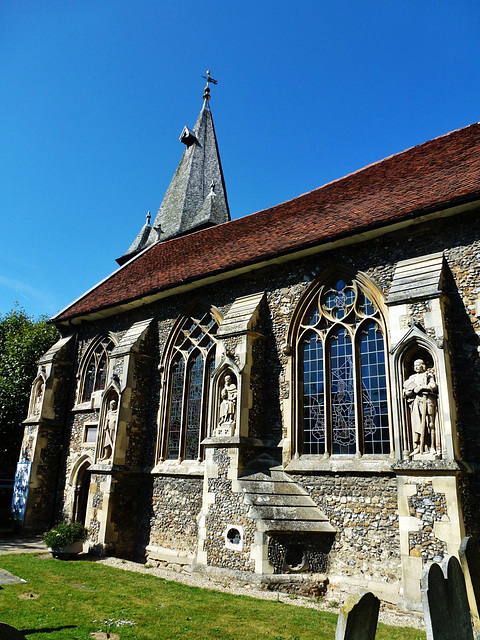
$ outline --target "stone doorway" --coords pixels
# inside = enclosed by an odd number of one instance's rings
[[[88,462],[83,465],[79,469],[76,477],[73,510],[73,521],[85,524],[87,512],[88,500],[90,481],[90,475],[89,471],[90,463]]]

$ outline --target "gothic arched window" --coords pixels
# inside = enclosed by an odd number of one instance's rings
[[[86,402],[90,400],[94,392],[103,390],[106,384],[109,360],[109,353],[115,345],[111,338],[107,337],[97,341],[87,352],[80,368],[80,381],[79,396],[80,402]]]
[[[184,460],[199,460],[202,456],[200,444],[205,435],[210,380],[214,369],[215,343],[215,336],[218,326],[211,313],[207,311],[193,314],[179,322],[173,333],[170,346],[167,350],[167,384],[164,404],[165,408],[165,430],[161,458]]]
[[[386,361],[383,321],[378,307],[358,280],[336,276],[314,293],[298,325],[296,347],[298,397],[297,402],[298,425],[296,443],[296,454],[390,454],[390,439]]]

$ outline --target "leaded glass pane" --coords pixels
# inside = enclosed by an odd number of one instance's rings
[[[368,316],[373,315],[376,313],[376,309],[372,301],[364,294],[363,295],[363,301],[362,310],[364,314]]]
[[[185,369],[185,364],[182,358],[174,367],[171,380],[171,396],[168,437],[167,456],[168,459],[175,459],[179,457],[181,424],[183,396],[183,388]]]
[[[383,336],[377,324],[371,321],[364,329],[360,342],[362,386],[363,422],[365,453],[376,454],[388,454],[390,450],[390,441],[388,419],[387,390],[384,343]]]
[[[318,306],[314,306],[316,307],[310,311],[311,316],[308,322],[305,323],[308,325],[313,326],[318,323],[319,319],[319,311]]]
[[[345,329],[339,329],[330,343],[331,375],[331,403],[333,454],[352,454],[356,452],[355,440],[356,442],[355,419],[354,389],[352,343]]]
[[[95,391],[102,390],[105,388],[106,379],[107,373],[107,356],[104,352],[98,365],[97,373],[97,377],[95,387]]]
[[[94,389],[95,379],[95,365],[93,361],[88,365],[85,377],[84,395],[83,400],[86,401],[90,400]]]
[[[321,454],[325,452],[325,426],[324,401],[323,346],[316,333],[311,333],[303,347],[303,454]]]
[[[195,359],[190,371],[187,416],[186,444],[185,459],[194,459],[198,458],[201,420],[202,390],[204,362],[200,352]]]
[[[331,314],[339,320],[343,319],[348,312],[355,299],[355,293],[354,289],[346,284],[343,280],[339,280],[334,287],[328,291],[325,297],[324,306]]]

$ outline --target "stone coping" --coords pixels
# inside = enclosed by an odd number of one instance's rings
[[[204,461],[189,460],[185,460],[181,462],[177,460],[166,460],[159,463],[149,470],[150,473],[156,475],[169,475],[194,477],[203,477],[204,473],[205,465]]]

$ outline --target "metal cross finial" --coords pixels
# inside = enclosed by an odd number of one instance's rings
[[[214,85],[218,84],[217,80],[213,79],[210,75],[210,70],[207,70],[207,75],[202,77],[207,80],[206,85],[204,91],[203,99],[205,100],[209,100],[211,96],[209,95],[210,93],[209,83],[216,84]]]
[[[161,240],[161,235],[164,233],[161,227],[160,223],[158,223],[154,225],[153,229],[156,233],[157,237],[156,240],[157,242]]]

